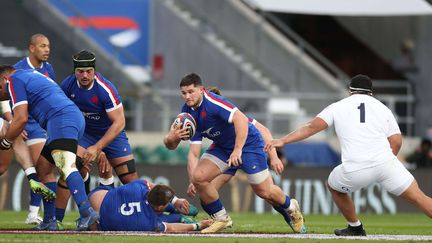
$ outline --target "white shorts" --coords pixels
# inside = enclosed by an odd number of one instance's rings
[[[397,196],[403,193],[411,184],[414,180],[414,178],[410,172],[396,159],[393,161],[387,162],[380,165],[351,172],[346,172],[344,169],[342,164],[334,168],[330,174],[328,179],[328,183],[331,188],[342,193],[348,193],[353,192],[368,186],[373,183],[378,183],[387,191]]]

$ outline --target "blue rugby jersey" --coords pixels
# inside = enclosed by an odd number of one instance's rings
[[[24,70],[30,69],[34,69],[44,75],[51,78],[52,80],[56,80],[56,78],[54,70],[52,66],[49,62],[46,61],[42,62],[42,66],[39,68],[35,68],[31,63],[29,59],[29,57],[25,57],[16,63],[14,66],[15,69],[26,69]]]
[[[10,77],[7,82],[7,88],[11,99],[12,109],[23,104],[28,104],[28,112],[39,124],[42,128],[46,129],[46,122],[52,117],[70,107],[73,111],[76,107],[72,101],[66,97],[64,93],[58,85],[51,78],[47,77],[35,70],[30,69],[28,70],[18,70],[12,75]]]
[[[41,67],[39,68],[35,68],[31,63],[29,57],[25,57],[16,63],[14,66],[15,69],[23,69],[25,70],[30,69],[34,69],[44,75],[50,78],[55,81],[55,74],[54,70],[52,66],[49,62],[43,61]],[[25,129],[28,133],[30,139],[38,138],[42,137],[46,137],[47,136],[43,135],[44,131],[45,130],[41,129],[37,121],[30,115],[29,115],[27,123]]]
[[[182,112],[188,112],[193,116],[197,124],[197,128],[194,136],[190,139],[191,143],[201,143],[203,136],[213,141],[214,145],[225,150],[233,150],[235,143],[235,137],[236,137],[234,125],[232,121],[234,113],[238,108],[233,105],[233,104],[223,97],[208,91],[204,90],[203,100],[200,106],[196,109],[189,107],[185,104],[183,105]],[[250,122],[249,122],[247,139],[242,151],[247,152],[256,152],[257,148],[263,148],[264,142],[258,129],[254,126],[250,117],[248,117]]]
[[[116,109],[122,106],[120,95],[114,85],[107,79],[103,77],[100,73],[96,72],[95,75],[95,79],[92,86],[88,89],[81,88],[74,74],[70,75],[62,82],[61,87],[66,95],[75,103],[82,112],[85,118],[86,124],[85,132],[91,134],[103,135],[108,130],[112,123],[107,114],[107,113]]]
[[[157,231],[164,232],[166,229],[166,225],[161,220],[147,201],[147,195],[150,190],[149,183],[141,178],[130,183],[108,191],[101,205],[100,212],[100,226],[102,230],[115,231]]]

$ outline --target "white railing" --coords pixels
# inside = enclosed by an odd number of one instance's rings
[[[268,109],[261,111],[248,111],[247,113],[265,124],[272,131],[276,122],[286,122],[286,124],[296,124],[300,121],[304,121],[316,115],[315,113],[311,113],[308,108],[300,105],[304,103],[316,104],[315,110],[323,109],[328,105],[346,96],[341,95],[318,93],[294,92],[285,92],[275,95],[265,91],[245,91],[223,90],[223,96],[229,99],[249,99],[255,102],[267,104],[274,98],[286,98],[298,100],[300,106],[298,111],[293,113],[274,113]],[[405,92],[401,94],[376,94],[375,97],[388,106],[392,110],[396,117],[404,135],[410,136],[414,136],[414,127],[415,121],[413,108],[415,99],[412,93],[412,87],[408,82],[402,81],[374,81],[374,85],[376,89],[389,88],[398,88]],[[178,90],[172,90],[164,89],[159,91],[160,96],[171,97],[179,97],[180,94]],[[167,115],[173,117],[180,111],[176,110],[171,110]],[[280,131],[276,130],[275,133],[283,133],[288,131]],[[293,129],[293,127],[287,127],[286,129]]]

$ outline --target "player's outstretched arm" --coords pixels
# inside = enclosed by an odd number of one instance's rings
[[[326,129],[328,126],[326,122],[322,119],[318,117],[315,117],[314,119],[300,127],[294,131],[283,137],[279,139],[274,139],[270,142],[265,144],[265,151],[267,152],[274,148],[275,147],[280,147],[286,144],[287,144],[303,140],[321,131]]]
[[[203,220],[195,224],[191,224],[175,223],[166,223],[166,232],[179,232],[196,231],[204,229],[210,226],[213,222],[213,220],[207,219],[205,220]]]

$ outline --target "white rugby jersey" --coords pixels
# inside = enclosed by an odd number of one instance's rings
[[[395,159],[395,155],[393,154],[387,138],[392,135],[401,133],[397,123],[391,111],[383,104],[378,100],[371,96],[363,94],[355,94],[330,105],[316,116],[322,119],[330,126],[334,124],[336,133],[340,141],[342,156],[341,160],[346,171],[349,172],[375,166]]]

